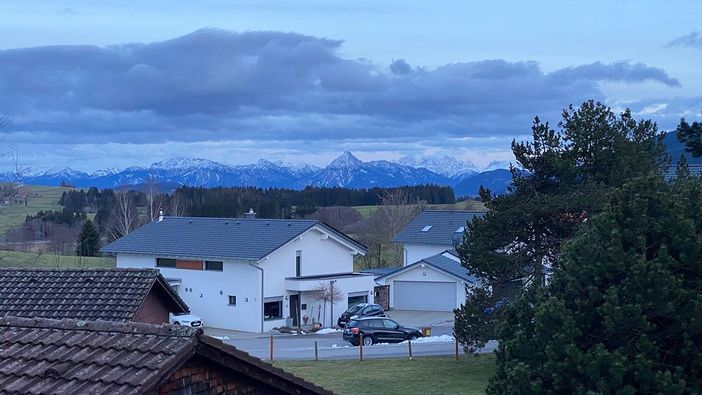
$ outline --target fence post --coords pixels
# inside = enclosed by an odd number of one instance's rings
[[[409,359],[411,360],[413,359],[412,350],[412,345],[411,340],[408,340],[409,355]]]
[[[318,344],[316,340],[314,343],[315,360],[316,361],[318,361],[319,360],[318,355]]]
[[[456,337],[455,348],[455,360],[458,360],[459,356],[459,342],[457,338]]]
[[[271,364],[273,361],[274,355],[273,348],[274,344],[273,335],[271,335],[270,338],[270,356],[269,356]]]
[[[360,357],[360,361],[363,361],[363,335],[361,332],[359,339],[359,343]]]

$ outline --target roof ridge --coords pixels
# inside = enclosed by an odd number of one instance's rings
[[[321,221],[312,219],[296,219],[266,218],[259,218],[225,217],[209,217],[187,216],[177,217],[179,216],[164,216],[163,219],[179,219],[190,220],[194,219],[201,220],[207,220],[230,221],[234,220],[239,221],[263,221],[294,222],[315,222],[319,223]],[[157,219],[151,222],[159,222]]]
[[[487,211],[473,210],[461,210],[441,209],[433,209],[429,208],[422,211],[423,212],[442,212],[463,213],[484,213]]]
[[[0,327],[14,327],[48,329],[56,329],[73,330],[93,332],[115,332],[129,334],[133,334],[150,335],[168,337],[182,337],[191,338],[202,333],[202,329],[195,330],[189,327],[164,324],[160,325],[130,322],[126,323],[98,320],[93,321],[69,319],[27,318],[13,316],[9,316],[0,317]]]
[[[0,271],[17,271],[40,272],[137,272],[158,273],[158,269],[154,268],[120,268],[116,267],[110,268],[36,268],[16,267],[18,268],[10,267],[1,267]]]

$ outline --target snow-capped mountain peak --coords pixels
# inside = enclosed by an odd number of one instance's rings
[[[328,168],[352,168],[357,167],[365,163],[357,158],[349,151],[345,151],[344,153],[335,159],[329,164]]]
[[[488,165],[483,171],[489,171],[499,169],[509,169],[510,167],[510,161],[500,160],[493,160],[495,161],[491,161]]]
[[[396,162],[402,165],[421,168],[425,168],[439,174],[449,177],[453,177],[460,174],[471,173],[479,173],[479,168],[469,160],[461,159],[446,155],[442,156],[436,156],[428,155],[426,156],[417,156],[419,157],[405,156],[402,157]]]
[[[206,168],[211,169],[226,169],[230,167],[214,161],[206,159],[198,158],[170,158],[151,164],[150,169],[171,170],[182,169],[186,169],[190,170]]]

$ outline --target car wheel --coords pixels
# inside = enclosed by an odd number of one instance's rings
[[[181,324],[180,323],[176,321],[175,323],[174,321],[174,325],[180,326]]]
[[[363,341],[363,345],[366,346],[371,346],[374,342],[374,340],[372,336],[364,336]]]
[[[413,341],[417,339],[419,337],[415,334],[411,334],[408,338],[408,340]]]

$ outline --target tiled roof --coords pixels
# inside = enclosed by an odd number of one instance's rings
[[[201,331],[185,327],[131,323],[126,324],[102,321],[89,321],[34,319],[11,317],[2,317],[0,321],[0,380],[2,393],[15,394],[41,394],[54,393],[77,394],[134,394],[155,393],[160,385],[177,369],[196,355],[202,358],[216,357],[215,365],[233,369],[233,364],[253,380],[258,380],[262,387],[289,393],[305,394],[328,393],[324,390],[223,343],[219,340],[203,336]]]
[[[688,171],[691,176],[696,177],[702,177],[702,164],[688,164]],[[677,176],[677,166],[674,165],[669,167],[666,170],[663,177],[667,180],[674,180]]]
[[[188,307],[170,287],[167,282],[156,269],[115,269],[0,269],[0,317],[8,315],[21,317],[64,318],[126,322],[132,320],[151,289],[155,289],[161,295],[165,304],[173,312],[188,312]]]
[[[399,268],[395,267],[385,267],[383,268],[376,268],[364,269],[360,270],[361,273],[365,273],[372,274],[377,278],[386,275],[395,271],[399,270]]]
[[[154,221],[102,248],[103,253],[125,253],[190,257],[243,259],[260,260],[311,228],[317,226],[337,236],[361,251],[366,251],[365,246],[327,225],[315,220],[286,220],[239,218],[171,217],[164,217],[162,221]]]
[[[456,255],[450,251],[445,251],[445,252],[428,257],[407,266],[395,270],[380,277],[380,279],[385,279],[405,271],[410,270],[418,265],[425,264],[429,265],[437,269],[474,284],[477,280],[475,277],[471,275],[469,271],[454,259],[447,257],[446,254]]]
[[[394,239],[395,242],[406,243],[435,244],[449,246],[453,246],[455,241],[460,242],[462,239],[462,233],[458,232],[459,228],[466,226],[469,221],[476,217],[484,216],[484,212],[466,211],[440,210],[426,210],[422,212],[399,233]]]

